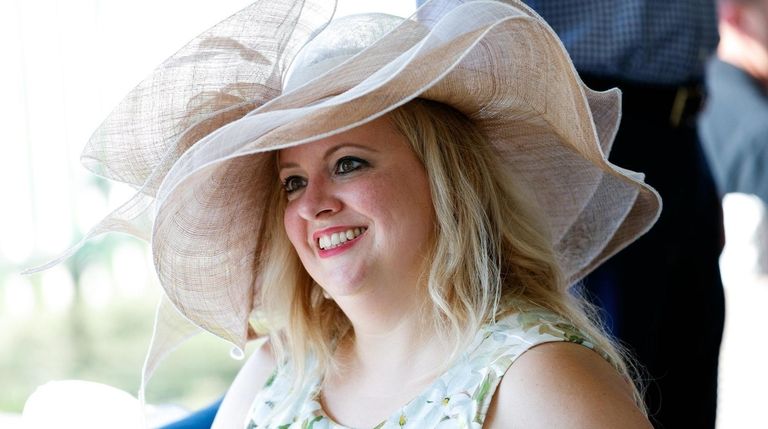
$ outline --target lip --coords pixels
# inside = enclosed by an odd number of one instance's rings
[[[331,257],[344,252],[358,242],[360,238],[366,234],[367,230],[367,227],[357,225],[353,226],[338,226],[326,228],[316,231],[312,235],[312,245],[317,251],[318,255],[322,258]],[[358,236],[351,240],[346,241],[338,246],[331,249],[320,249],[317,244],[320,237],[326,235],[330,235],[337,232],[342,232],[356,228],[365,228],[366,230],[364,231]]]

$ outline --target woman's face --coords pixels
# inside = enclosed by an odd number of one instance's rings
[[[334,298],[375,291],[414,291],[430,244],[435,220],[427,176],[423,166],[404,137],[396,131],[385,117],[341,134],[296,147],[282,150],[279,154],[279,175],[288,201],[284,215],[284,227],[307,272]]]

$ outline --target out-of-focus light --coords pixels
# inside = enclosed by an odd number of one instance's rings
[[[35,246],[34,233],[35,228],[32,215],[31,205],[29,201],[28,195],[23,195],[23,190],[19,187],[7,186],[8,191],[11,195],[8,201],[9,210],[4,210],[0,211],[0,235],[2,238],[0,241],[0,256],[15,265],[19,266],[29,259]],[[6,168],[0,164],[0,170]]]
[[[26,103],[24,87],[25,74],[19,60],[23,57],[21,43],[3,43],[1,47],[3,54],[3,65],[0,69],[0,93],[3,94],[0,104],[0,115],[3,133],[2,156],[0,156],[0,180],[4,201],[0,216],[0,257],[14,264],[20,264],[28,259],[34,249],[34,228],[30,188],[30,162],[27,144],[26,113]],[[0,41],[16,41],[21,31],[16,5],[11,2],[0,2]]]
[[[113,252],[112,256],[113,276],[118,292],[122,295],[129,297],[138,297],[145,291],[148,280],[148,266],[146,262],[146,251],[141,248],[142,244],[133,242],[125,242],[116,248]]]
[[[41,273],[41,282],[42,300],[45,308],[53,312],[62,312],[67,310],[72,304],[74,297],[74,283],[70,273],[63,264],[56,266]]]
[[[104,193],[93,184],[84,187],[78,192],[77,199],[77,225],[79,230],[84,233],[88,231],[98,223],[107,213],[107,203]]]
[[[109,207],[113,209],[118,207],[121,204],[126,202],[136,194],[136,189],[123,183],[115,182],[111,182],[108,194],[108,203]]]
[[[13,275],[5,279],[4,290],[4,303],[5,309],[4,313],[12,318],[23,318],[32,314],[35,308],[35,299],[33,287],[28,278],[20,275]]]
[[[101,308],[108,305],[114,294],[114,289],[111,276],[107,269],[99,264],[90,264],[84,270],[80,277],[80,285],[83,301],[89,306],[95,308]]]
[[[730,284],[738,284],[752,281],[757,272],[758,249],[754,240],[755,233],[765,210],[762,202],[757,196],[735,193],[729,193],[723,200],[724,224],[726,239],[726,244],[721,256],[721,274],[724,282]]]
[[[24,87],[27,112],[24,122],[28,148],[31,161],[31,187],[35,212],[35,236],[38,248],[44,253],[56,255],[72,243],[72,189],[67,140],[67,127],[62,114],[66,107],[64,92],[62,63],[65,54],[61,45],[52,41],[59,40],[65,28],[54,11],[50,10],[51,2],[36,2],[19,2],[18,6],[21,13],[21,34],[23,46]]]
[[[127,392],[104,384],[75,380],[54,381],[41,386],[28,398],[23,411],[23,421],[25,429],[72,428],[89,429],[94,428],[132,429],[144,427],[143,416],[139,401]]]

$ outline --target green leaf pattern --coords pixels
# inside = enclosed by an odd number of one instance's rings
[[[463,355],[427,389],[385,420],[376,425],[373,429],[398,429],[403,428],[426,429],[481,429],[493,395],[503,375],[519,355],[537,344],[556,341],[568,341],[594,349],[593,342],[571,324],[554,314],[543,310],[528,310],[507,317],[493,324],[485,325]],[[244,428],[297,429],[349,429],[329,418],[322,409],[318,398],[321,385],[317,376],[301,391],[290,395],[290,367],[286,365],[278,369],[267,385],[256,396]]]

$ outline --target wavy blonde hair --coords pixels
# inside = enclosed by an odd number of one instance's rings
[[[437,222],[435,238],[424,274],[429,298],[424,319],[439,333],[445,333],[453,345],[453,353],[445,363],[446,367],[463,350],[481,326],[511,313],[536,308],[546,309],[567,320],[582,331],[626,379],[631,379],[627,355],[612,342],[598,323],[594,310],[584,299],[569,293],[545,227],[538,222],[537,207],[514,184],[500,164],[498,156],[478,127],[464,115],[453,108],[433,101],[416,99],[388,114],[392,125],[404,136],[426,168]],[[282,222],[286,199],[276,183],[270,198],[262,227],[262,249],[260,306],[273,329],[273,345],[279,362],[290,362],[297,387],[306,374],[307,356],[314,356],[321,375],[336,368],[333,358],[334,345],[353,334],[350,322],[333,300],[324,299],[321,290],[303,268],[287,237]],[[633,383],[637,404],[644,410],[642,399]]]

